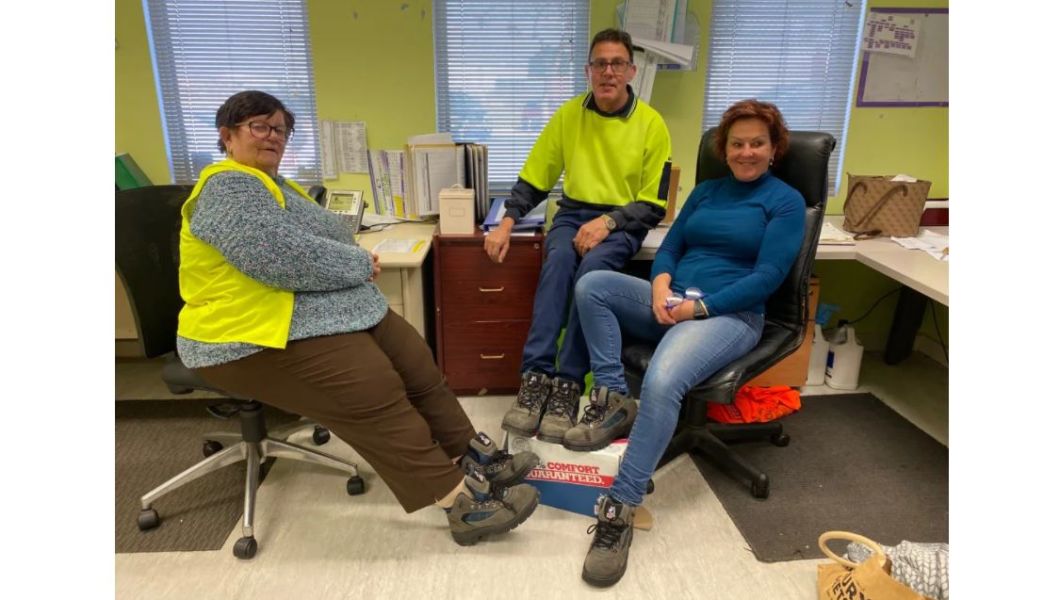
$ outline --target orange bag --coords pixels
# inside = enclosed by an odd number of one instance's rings
[[[721,404],[707,403],[707,417],[720,423],[748,423],[773,421],[801,409],[801,400],[799,391],[787,386],[744,386],[737,391],[733,404]]]

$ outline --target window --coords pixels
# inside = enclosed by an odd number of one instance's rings
[[[551,115],[563,102],[588,89],[583,66],[587,61],[589,8],[587,0],[434,0],[434,16],[438,130],[451,132],[455,140],[488,144],[490,189],[504,193],[509,192],[533,144]]]
[[[295,132],[288,144],[280,169],[282,175],[304,183],[318,183],[321,179],[316,109],[304,0],[145,0],[145,11],[170,166],[176,183],[194,183],[203,167],[224,157],[217,147],[218,134],[214,126],[215,113],[227,97],[250,88],[276,95],[296,117]]]
[[[835,195],[839,188],[838,168],[842,163],[861,24],[864,16],[864,0],[715,0],[711,25],[711,44],[704,99],[704,130],[717,125],[727,107],[738,100],[754,98],[775,103],[782,112],[790,129],[827,131],[837,139],[837,150],[830,156],[829,181]]]

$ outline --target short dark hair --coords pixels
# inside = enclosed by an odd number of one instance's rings
[[[278,110],[283,112],[286,126],[289,130],[294,129],[295,117],[279,99],[265,92],[254,90],[248,90],[237,93],[226,100],[217,111],[215,118],[215,126],[218,130],[222,127],[233,127],[249,117],[260,115],[271,115]],[[225,154],[226,150],[223,140],[218,138],[218,146],[221,152]]]
[[[789,139],[789,131],[781,113],[777,106],[771,103],[752,99],[746,99],[735,103],[726,110],[722,117],[714,136],[713,147],[717,156],[723,160],[725,159],[728,134],[734,123],[739,120],[751,118],[760,120],[765,124],[769,132],[771,144],[774,148],[774,159],[778,160],[784,155],[788,147]]]
[[[609,28],[598,32],[593,38],[589,50],[589,56],[591,60],[593,48],[599,43],[604,42],[611,42],[620,43],[624,45],[628,52],[630,61],[633,61],[633,46],[631,37],[628,32],[614,28]]]

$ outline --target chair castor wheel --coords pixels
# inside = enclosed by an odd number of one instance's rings
[[[655,491],[655,487],[654,480],[650,478],[646,488],[646,494],[651,494]]]
[[[142,532],[158,526],[160,522],[159,516],[156,510],[152,509],[143,509],[138,516],[137,521],[137,525]]]
[[[347,482],[347,493],[350,495],[359,495],[364,493],[366,488],[365,487],[364,480],[359,476],[350,476]]]
[[[204,457],[208,457],[223,449],[223,445],[220,442],[212,440],[208,440],[203,443],[202,452]]]
[[[767,476],[763,474],[759,477],[751,481],[751,495],[756,498],[764,500],[768,498],[770,491],[769,480]]]
[[[234,544],[233,551],[234,556],[240,559],[249,559],[255,556],[257,549],[257,544],[254,537],[242,537]]]
[[[312,436],[313,443],[319,446],[326,444],[330,439],[331,435],[329,430],[321,426],[317,425],[314,429]]]
[[[784,447],[790,444],[791,439],[789,435],[785,433],[778,433],[770,436],[770,442],[774,445],[780,447]]]

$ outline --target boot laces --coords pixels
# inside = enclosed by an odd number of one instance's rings
[[[549,400],[548,410],[550,414],[564,416],[572,413],[577,401],[577,390],[573,385],[567,384],[561,384]]]
[[[520,388],[517,398],[517,402],[520,407],[532,410],[542,405],[547,398],[548,388],[542,378],[535,382],[529,382]]]
[[[590,402],[586,407],[585,411],[581,419],[581,423],[588,425],[601,421],[605,416],[608,404],[606,398],[601,399],[597,396],[592,396]]]
[[[617,549],[622,535],[628,525],[624,523],[620,524],[600,520],[595,524],[589,526],[586,533],[595,533],[591,547],[596,548],[601,548],[614,551]]]

